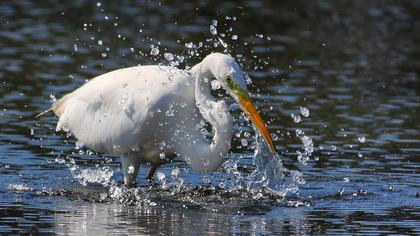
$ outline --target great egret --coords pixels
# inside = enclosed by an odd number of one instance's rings
[[[80,142],[94,151],[113,154],[121,157],[125,185],[134,185],[141,163],[150,163],[151,166],[147,175],[148,180],[152,179],[155,171],[158,166],[169,161],[176,155],[182,155],[194,170],[199,172],[214,171],[222,164],[223,160],[230,148],[232,133],[232,120],[224,100],[216,101],[211,94],[210,81],[214,77],[227,92],[231,96],[237,101],[261,134],[271,151],[276,152],[272,139],[250,98],[247,91],[244,74],[231,56],[219,53],[212,53],[204,58],[201,62],[188,71],[175,69],[171,67],[155,66],[137,66],[117,70],[98,76],[55,102],[50,109],[59,117],[56,130],[71,131]],[[203,136],[199,126],[203,118],[210,124],[215,132],[211,142],[207,141]]]

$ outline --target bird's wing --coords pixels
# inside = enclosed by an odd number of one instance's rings
[[[57,124],[57,130],[71,131],[81,143],[94,150],[100,152],[107,152],[114,153],[120,150],[129,150],[137,147],[136,138],[141,131],[148,109],[148,94],[149,92],[146,85],[138,86],[138,77],[127,68],[100,76],[87,83],[83,86],[71,93],[65,96],[53,104],[52,108],[55,114],[59,116],[59,120]]]

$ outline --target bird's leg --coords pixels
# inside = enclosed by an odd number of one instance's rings
[[[136,178],[138,174],[140,163],[140,159],[138,156],[134,155],[122,155],[121,158],[122,165],[124,177],[124,184],[128,187],[135,187],[136,183]]]
[[[154,164],[151,164],[151,166],[146,177],[147,181],[150,182],[153,180],[153,176],[154,176],[156,169],[157,171],[158,165]]]

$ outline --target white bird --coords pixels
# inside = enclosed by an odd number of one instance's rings
[[[209,55],[201,62],[188,71],[154,65],[146,66],[137,66],[117,70],[98,76],[55,102],[50,109],[59,117],[56,130],[70,131],[85,146],[97,152],[119,155],[121,159],[125,185],[130,186],[134,185],[141,164],[147,163],[151,165],[146,179],[151,180],[157,167],[169,161],[177,155],[183,156],[192,169],[199,172],[214,171],[222,164],[229,150],[232,136],[232,119],[224,100],[216,101],[211,94],[210,80],[216,79],[227,92],[231,96],[237,101],[259,131],[272,152],[276,152],[272,139],[250,98],[245,83],[245,75],[231,56],[219,53],[214,53]],[[214,135],[211,141],[204,139],[200,126],[202,119],[208,122],[214,130]]]

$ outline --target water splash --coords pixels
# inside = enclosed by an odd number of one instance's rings
[[[165,188],[166,182],[166,175],[162,172],[158,171],[157,173],[156,171],[156,179],[159,184],[162,185],[163,188]]]
[[[33,191],[33,188],[32,187],[25,184],[9,184],[8,187],[9,190],[13,192],[28,192]]]
[[[108,186],[112,183],[111,178],[113,175],[113,170],[109,167],[105,167],[90,169],[92,168],[83,169],[77,168],[77,167],[72,169],[72,173],[74,178],[78,180],[80,184],[84,185],[82,186],[87,186],[88,183],[95,183],[100,184],[104,186]]]
[[[246,191],[241,193],[249,195],[255,199],[273,197],[279,200],[283,198],[289,193],[297,193],[301,185],[305,184],[302,173],[296,170],[290,170],[284,167],[280,155],[269,152],[266,146],[258,136],[255,140],[255,151],[253,155],[235,155],[225,163],[222,168],[229,176],[228,178],[225,176],[219,179],[218,183],[219,187],[229,192]],[[242,171],[241,162],[250,158],[252,159],[252,171]]]
[[[277,154],[273,154],[267,150],[266,146],[263,142],[258,140],[256,149],[254,155],[253,162],[256,167],[249,177],[249,188],[256,188],[265,187],[273,193],[283,197],[292,190],[291,186],[293,186],[293,190],[292,192],[296,192],[301,181],[300,180],[297,171],[291,171],[284,167],[281,160],[281,156]],[[285,186],[284,182],[286,175],[289,175],[289,184]]]
[[[205,187],[213,190],[218,188],[230,193],[241,191],[249,195],[254,199],[266,197],[268,193],[278,196],[284,196],[289,192],[297,192],[300,184],[304,183],[301,172],[291,171],[283,166],[280,156],[269,153],[264,143],[259,141],[257,137],[253,140],[249,132],[244,130],[241,145],[249,150],[255,150],[254,155],[240,155],[226,162],[221,170],[228,173],[228,177],[220,172],[213,175],[205,175]],[[172,53],[156,40],[150,47],[150,55],[156,60],[160,60],[159,68],[172,75],[180,64],[193,57],[204,56],[203,52],[216,49],[218,46],[222,46],[225,53],[230,49],[228,44],[239,39],[238,35],[233,34],[231,26],[225,33],[217,29],[218,24],[217,20],[213,20],[209,27],[212,38],[201,42],[185,42],[186,53],[176,54]],[[122,203],[145,202],[139,196],[139,192],[149,187],[143,187],[133,190],[118,185],[111,180],[113,173],[112,169],[86,169],[80,170],[78,166],[70,165],[73,175],[84,187],[90,183],[97,183],[109,187],[109,191],[101,196],[102,200],[110,199],[116,202]],[[194,191],[180,176],[181,171],[178,167],[174,167],[171,172],[170,177],[162,172],[157,172],[155,178],[160,190],[167,190],[173,195]],[[133,94],[123,94],[119,105],[124,112],[129,113]],[[293,119],[297,124],[305,117],[309,117],[309,110],[304,107],[300,107],[299,113],[294,114]],[[252,159],[252,166],[248,167],[250,171],[242,171],[241,161]],[[311,146],[307,138],[302,137],[305,153],[310,153]],[[205,123],[196,128],[202,130],[203,138],[211,135],[205,128]],[[162,111],[167,116],[174,116],[174,111],[171,103],[166,111]],[[216,90],[222,87],[215,79],[211,84],[212,89]],[[103,41],[99,40],[97,44],[102,47]],[[159,158],[165,158],[164,153],[160,153]],[[257,34],[256,37],[263,39],[263,35]],[[229,20],[236,20],[236,17],[228,17]],[[247,84],[252,83],[247,75]],[[238,59],[242,57],[241,53],[237,55]],[[62,164],[62,158],[57,162]]]
[[[303,152],[299,151],[299,150],[295,152],[298,154],[297,159],[300,162],[305,165],[306,165],[314,150],[314,146],[312,138],[306,135],[305,134],[301,129],[296,129],[295,132],[296,132],[296,136],[301,140]]]

